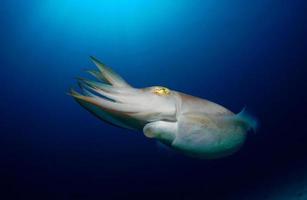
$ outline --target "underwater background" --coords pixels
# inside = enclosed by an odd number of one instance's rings
[[[305,1],[293,0],[289,1],[265,0],[250,1],[238,0],[231,1],[223,0],[78,0],[2,0],[0,4],[0,78],[1,82],[0,119],[0,199],[121,199],[125,198],[162,199],[307,199],[307,65],[307,18]],[[245,106],[261,123],[256,133],[250,132],[242,150],[231,156],[215,160],[199,160],[183,156],[159,147],[156,142],[145,137],[143,133],[120,129],[100,121],[76,103],[67,93],[76,83],[75,77],[85,75],[84,70],[96,68],[89,58],[91,54],[111,67],[135,87],[144,87],[159,85],[216,102],[237,113]]]

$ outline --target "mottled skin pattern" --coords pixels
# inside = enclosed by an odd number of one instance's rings
[[[256,128],[256,121],[245,112],[243,111],[236,115],[227,109],[210,101],[171,90],[167,88],[159,86],[155,86],[141,89],[133,88],[127,83],[117,74],[96,59],[92,57],[93,61],[100,71],[88,71],[99,81],[92,81],[80,78],[78,82],[83,94],[71,90],[70,94],[75,98],[78,103],[102,120],[123,128],[138,130],[143,131],[146,137],[155,139],[182,153],[193,157],[210,159],[217,158],[229,155],[235,152],[241,147],[245,140],[247,131],[251,128]]]

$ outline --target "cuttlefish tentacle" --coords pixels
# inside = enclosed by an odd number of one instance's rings
[[[97,66],[101,73],[102,79],[106,80],[112,85],[116,87],[131,87],[126,81],[111,69],[101,62],[94,57],[92,56],[90,57],[96,66]]]
[[[87,72],[98,80],[104,83],[109,83],[108,80],[103,77],[99,71],[95,70],[88,70],[85,72]]]
[[[118,102],[124,101],[124,96],[113,91],[112,91],[113,89],[112,88],[108,90],[108,89],[107,85],[103,84],[93,84],[93,82],[88,81],[84,79],[79,79],[78,84],[79,82],[79,87],[93,92],[97,94],[102,97],[104,97],[111,100]]]
[[[87,71],[98,80],[95,81],[79,78],[78,83],[81,89],[81,93],[71,89],[70,95],[73,96],[78,103],[102,120],[123,128],[139,130],[143,131],[145,136],[149,138],[153,138],[187,155],[199,158],[206,158],[208,159],[221,157],[229,155],[237,151],[245,141],[246,133],[250,128],[255,129],[257,125],[257,121],[244,110],[237,115],[222,106],[207,100],[185,94],[159,86],[155,86],[141,89],[133,88],[121,77],[112,70],[92,56],[91,58],[100,71]]]

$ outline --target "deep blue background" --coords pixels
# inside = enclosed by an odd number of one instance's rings
[[[283,1],[263,0],[252,1],[238,0],[233,1],[197,0],[113,0],[43,0],[2,0],[0,4],[0,78],[1,82],[0,109],[0,176],[1,195],[8,195],[13,199],[24,199],[36,197],[55,199],[108,199],[128,197],[183,199],[227,199],[242,193],[250,192],[266,183],[277,184],[276,178],[307,164],[306,152],[307,148],[307,98],[306,75],[307,71],[306,8],[302,0]],[[74,77],[83,75],[83,70],[95,68],[87,56],[94,55],[110,66],[134,86],[141,87],[160,85],[217,102],[237,113],[245,106],[260,120],[261,126],[256,134],[250,134],[244,147],[235,155],[219,160],[198,160],[167,152],[158,148],[155,142],[144,137],[142,133],[123,130],[101,122],[82,108],[66,93],[75,83]]]

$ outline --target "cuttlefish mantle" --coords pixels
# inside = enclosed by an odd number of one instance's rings
[[[193,157],[210,159],[222,157],[233,154],[241,147],[245,140],[247,131],[256,128],[257,122],[249,115],[244,110],[237,114],[235,114],[222,106],[207,100],[192,96],[166,88],[167,87],[156,86],[138,89],[133,87],[111,69],[93,57],[90,57],[99,70],[87,71],[97,79],[95,81],[79,78],[78,82],[81,92],[78,92],[72,89],[69,94],[82,106],[100,119],[117,126],[124,128],[142,131],[146,137],[154,139],[182,153]]]

